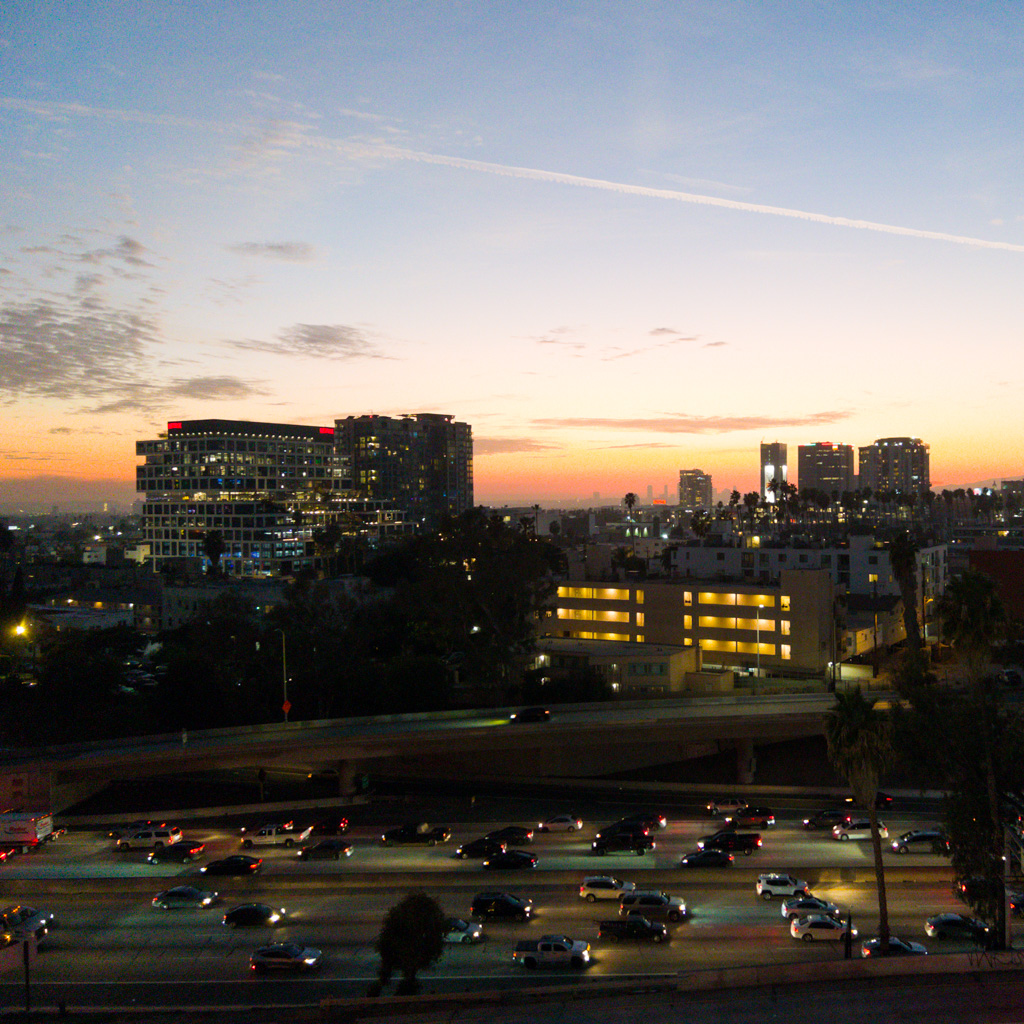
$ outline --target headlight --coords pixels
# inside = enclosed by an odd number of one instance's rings
[[[270,923],[275,923],[280,919],[280,915],[277,913],[273,913],[269,918]]]
[[[303,963],[309,966],[314,965],[317,961],[317,957],[304,957]]]

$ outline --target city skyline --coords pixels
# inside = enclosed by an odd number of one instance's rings
[[[907,9],[688,4],[641,11],[623,3],[485,5],[347,3],[335,8],[270,2],[225,18],[221,4],[107,6],[10,5],[0,17],[0,125],[7,187],[0,201],[0,504],[133,501],[137,442],[175,419],[221,418],[316,424],[351,415],[441,412],[473,425],[476,502],[491,505],[616,503],[626,491],[675,494],[680,469],[701,465],[721,490],[757,490],[760,442],[866,444],[887,436],[918,436],[930,446],[934,490],[1024,477],[1015,441],[1024,425],[1019,287],[1024,241],[1018,113],[1024,90],[1024,12],[1010,4],[963,10],[930,3]]]

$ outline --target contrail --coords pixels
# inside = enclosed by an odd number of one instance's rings
[[[372,158],[425,163],[481,173],[613,192],[630,195],[796,219],[829,225],[1004,251],[1024,252],[1024,245],[843,217],[763,204],[758,204],[675,190],[653,188],[535,168],[501,164],[412,150],[381,143],[342,140],[307,133],[308,126],[299,122],[278,121],[277,126],[295,128],[295,135],[288,141],[296,148],[330,149],[350,157]],[[48,116],[88,117],[117,122],[213,131],[222,134],[252,131],[257,125],[228,124],[137,111],[25,100],[14,98],[0,98],[0,107]]]

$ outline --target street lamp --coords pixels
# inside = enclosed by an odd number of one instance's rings
[[[286,653],[286,635],[284,629],[278,628],[275,631],[281,635],[282,647],[282,668],[283,700],[282,707],[285,723],[289,722],[289,714],[291,707],[288,697],[288,683]]]
[[[760,620],[763,604],[758,604],[758,616],[756,622],[756,670],[754,688],[754,694],[757,695],[757,688],[760,675]]]

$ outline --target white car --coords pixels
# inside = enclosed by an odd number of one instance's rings
[[[781,916],[788,920],[813,914],[833,915],[840,913],[840,908],[835,904],[815,896],[808,894],[794,897],[784,900],[781,906]]]
[[[464,944],[476,943],[483,940],[483,930],[480,924],[457,918],[449,918],[446,923],[446,931],[444,937],[445,943]]]
[[[807,942],[818,940],[842,940],[846,938],[847,926],[846,921],[824,914],[814,914],[803,917],[794,918],[790,925],[790,932],[792,937]],[[857,935],[857,930],[853,929],[851,934],[854,939]]]
[[[847,822],[836,824],[832,830],[833,838],[840,841],[857,840],[871,840],[871,828],[869,819],[853,819]],[[888,839],[888,831],[883,821],[878,821],[879,837],[883,839]]]
[[[536,831],[541,832],[549,832],[562,831],[573,832],[582,829],[583,823],[582,819],[574,815],[568,814],[561,814],[552,817],[538,824]]]
[[[579,893],[580,897],[591,903],[600,900],[612,900],[621,901],[622,896],[635,890],[637,885],[633,882],[623,881],[611,876],[590,876],[585,878],[580,886]]]
[[[776,873],[772,872],[760,875],[755,886],[757,894],[764,900],[770,900],[776,895],[789,897],[801,895],[806,895],[809,891],[808,883],[788,874]]]

